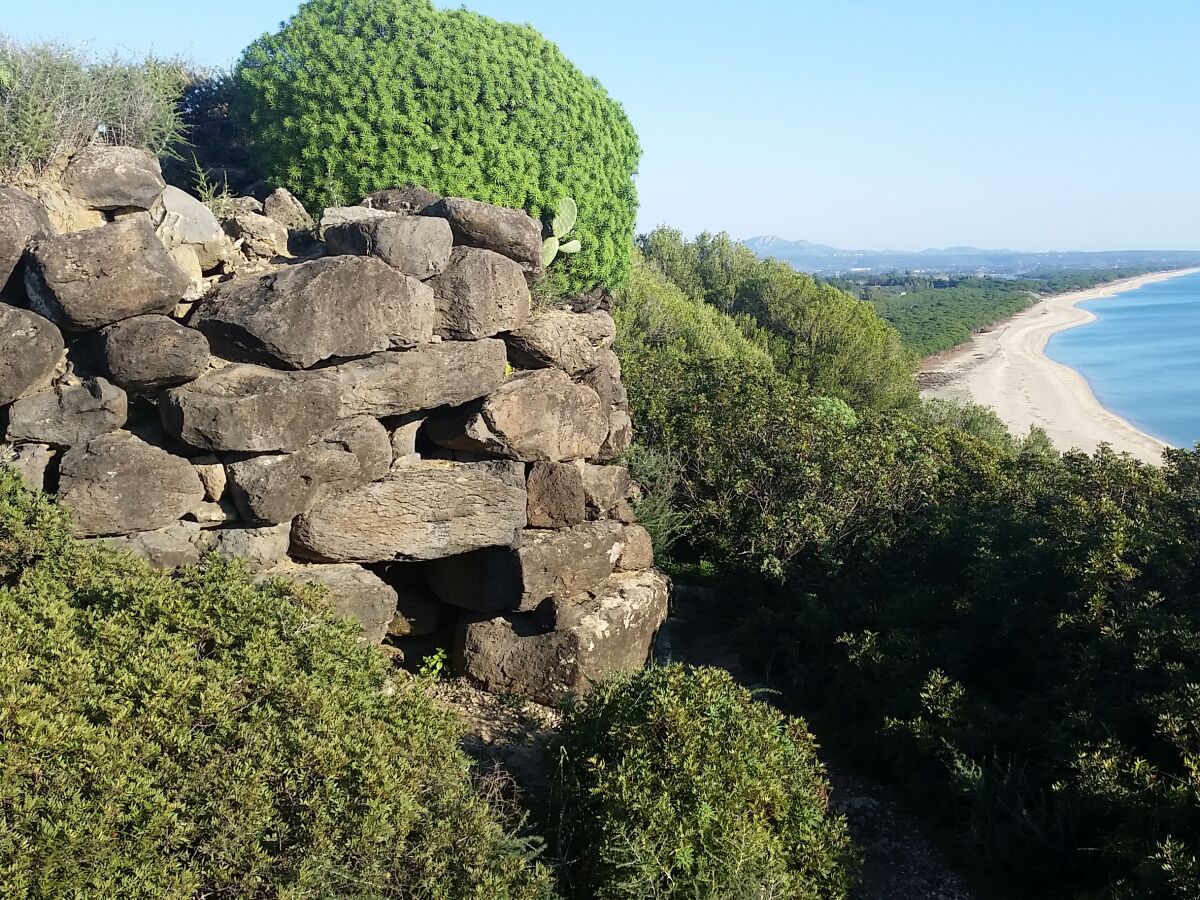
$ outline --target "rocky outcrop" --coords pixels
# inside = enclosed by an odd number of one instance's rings
[[[666,606],[666,581],[654,571],[651,536],[632,520],[638,489],[622,466],[600,465],[627,447],[631,431],[607,294],[587,295],[561,310],[530,315],[530,283],[540,276],[540,226],[523,213],[403,187],[374,194],[359,206],[325,209],[316,236],[304,207],[283,189],[223,202],[219,217],[186,192],[161,185],[156,164],[143,154],[97,146],[70,163],[68,183],[29,194],[0,187],[0,275],[9,280],[0,309],[0,418],[7,460],[31,487],[56,489],[80,536],[170,569],[195,565],[207,554],[240,558],[256,574],[321,584],[334,611],[356,619],[367,642],[388,642],[393,658],[412,662],[458,633],[458,669],[486,686],[546,700],[586,688],[608,670],[641,664]]]
[[[62,334],[49,320],[29,311],[0,303],[0,376],[0,406],[9,403],[27,393],[47,384],[62,359],[65,347]]]
[[[363,356],[392,347],[410,346],[431,340],[434,317],[433,294],[427,287],[375,259],[339,256],[305,262],[253,278],[236,278],[217,289],[194,313],[189,324],[205,333],[215,345],[258,362],[297,369],[310,368],[325,360]]]
[[[169,313],[182,298],[190,282],[159,241],[147,215],[138,215],[97,228],[33,241],[28,254],[25,283],[32,308],[67,331],[95,330],[121,320],[148,313]]]

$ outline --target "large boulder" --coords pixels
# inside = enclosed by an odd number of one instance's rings
[[[81,536],[121,535],[164,528],[175,523],[202,501],[204,490],[194,469],[187,461],[146,443],[126,431],[102,435],[65,453],[60,467],[59,501],[70,510],[77,534]]]
[[[36,198],[13,186],[0,186],[0,290],[5,287],[29,244],[33,240],[51,236],[54,232],[46,210]]]
[[[171,184],[163,190],[159,203],[151,211],[151,218],[160,241],[170,250],[176,248],[187,248],[193,252],[202,271],[213,269],[229,257],[232,252],[231,242],[213,212],[198,199]]]
[[[166,187],[158,160],[147,152],[131,147],[96,144],[77,152],[68,165],[62,179],[63,186],[72,197],[95,210],[112,210],[123,208],[150,209]]]
[[[248,256],[266,259],[287,258],[291,256],[289,249],[289,233],[287,227],[273,219],[254,212],[245,211],[236,213],[223,222],[224,231],[240,243],[240,249]]]
[[[543,273],[542,260],[542,230],[540,224],[522,210],[499,207],[471,199],[446,198],[425,208],[421,214],[446,219],[451,225],[457,243],[496,252],[519,264],[523,271],[537,278]]]
[[[418,186],[406,186],[382,190],[371,193],[361,201],[361,206],[377,210],[400,213],[408,215],[419,214],[427,208],[439,202],[442,198],[428,189]]]
[[[490,618],[467,616],[460,624],[453,657],[457,671],[472,678],[491,692],[518,694],[551,706],[570,694],[587,694],[598,680],[615,672],[638,669],[648,661],[656,632],[668,613],[668,582],[658,571],[614,574],[586,594],[566,600],[557,599],[538,612]]]
[[[169,433],[195,448],[213,451],[286,452],[299,450],[341,416],[341,392],[337,382],[326,374],[315,372],[284,372],[251,365],[232,365],[170,390],[160,404],[163,425]]]
[[[436,559],[490,546],[512,545],[517,532],[525,525],[526,498],[523,474],[508,463],[463,463],[435,460],[426,460],[392,470],[387,478],[321,503],[298,519],[293,530],[293,553],[320,561],[371,562]]]
[[[506,361],[504,344],[498,340],[483,340],[476,342],[449,342],[425,345],[401,352],[385,352],[341,364],[333,370],[343,390],[343,409],[345,415],[362,414],[383,418],[446,406],[457,406],[487,395],[499,387],[504,380]]]
[[[264,214],[290,230],[301,231],[311,231],[315,229],[315,222],[303,205],[294,195],[285,188],[280,187],[270,194],[263,203]]]
[[[6,405],[24,394],[48,383],[62,359],[65,347],[63,338],[58,328],[45,318],[27,310],[0,303],[0,406]]]
[[[326,240],[328,232],[336,227],[352,223],[392,217],[398,215],[398,213],[362,206],[330,207],[324,209],[318,226],[318,236],[321,241]]]
[[[334,614],[356,620],[361,625],[363,641],[372,644],[380,644],[385,637],[396,613],[398,597],[396,591],[380,577],[358,565],[340,564],[315,565],[285,562],[270,570],[268,574],[294,582],[321,585],[325,590],[326,598]]]
[[[434,304],[431,289],[373,258],[338,256],[309,261],[252,278],[235,279],[224,284],[200,304],[189,323],[209,336],[216,347],[232,347],[256,360],[296,368],[309,368],[327,359],[364,356],[390,347],[415,345],[432,339]]]
[[[431,562],[427,566],[427,580],[441,601],[463,608],[483,612],[516,611],[528,612],[537,609],[546,599],[574,597],[592,588],[612,573],[624,549],[623,526],[613,522],[594,522],[560,530],[528,530],[522,533],[519,546],[514,549],[498,548],[484,549],[458,557]]]
[[[505,337],[509,350],[509,358],[516,367],[527,369],[558,367],[574,377],[595,368],[596,348],[589,339],[587,331],[579,324],[590,316],[562,310],[555,310],[535,317]]]
[[[530,462],[587,459],[596,456],[609,434],[609,423],[601,408],[599,398],[590,388],[574,383],[559,369],[543,369],[514,375],[491,395],[448,416],[430,421],[425,429],[433,440],[450,449],[489,454]]]
[[[384,477],[391,467],[392,456],[389,432],[375,419],[364,415],[338,422],[334,428],[296,452],[282,455],[262,455],[230,463],[227,467],[233,498],[243,518],[251,522],[273,524],[288,522],[322,500]]]
[[[436,332],[444,338],[456,340],[476,340],[520,328],[528,319],[531,306],[531,296],[521,268],[509,259],[491,251],[466,247],[455,247],[446,270],[429,282],[435,293],[437,313]]]
[[[198,378],[206,369],[210,360],[209,344],[204,335],[194,329],[183,326],[170,317],[159,315],[143,315],[124,320],[107,327],[101,333],[101,355],[106,369],[113,382],[124,388],[132,390],[175,386]]]
[[[149,313],[170,313],[190,286],[187,274],[173,261],[157,237],[147,215],[142,214],[96,228],[32,242],[24,277],[31,307],[69,332],[95,330],[133,316]]]
[[[388,216],[362,219],[328,227],[325,232],[325,239],[331,253],[375,256],[405,274],[425,281],[444,271],[449,262],[453,247],[453,237],[449,224],[442,219],[408,216]]]
[[[582,523],[585,518],[585,490],[580,467],[575,463],[535,462],[530,466],[527,478],[528,508],[528,525],[533,528],[560,528]]]
[[[102,378],[95,378],[76,382],[60,382],[50,390],[26,396],[13,403],[9,410],[6,436],[9,441],[42,443],[57,447],[76,447],[102,434],[122,428],[128,417],[128,403],[126,393]]]

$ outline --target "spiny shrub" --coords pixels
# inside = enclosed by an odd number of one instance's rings
[[[438,11],[430,0],[311,0],[275,34],[263,36],[247,49],[235,71],[234,114],[242,120],[252,153],[264,175],[294,191],[310,207],[354,201],[370,191],[414,183],[444,195],[468,197],[524,209],[537,218],[550,216],[567,195],[578,201],[579,220],[573,235],[581,242],[582,252],[559,260],[549,274],[556,292],[580,292],[602,283],[618,286],[627,276],[636,207],[633,179],[640,153],[636,135],[622,109],[595,80],[584,76],[555,46],[530,27],[501,23],[462,9]]]
[[[354,624],[332,617],[319,594],[280,582],[257,586],[241,564],[211,562],[174,577],[154,572],[140,560],[73,540],[61,510],[23,488],[13,469],[0,466],[0,873],[3,897],[241,898],[546,898],[551,893],[544,868],[527,863],[525,847],[503,831],[491,809],[474,792],[454,721],[423,693],[419,682],[392,675],[381,654],[357,643]]]
[[[183,130],[178,101],[188,81],[187,67],[182,62],[151,57],[137,63],[114,57],[97,60],[85,51],[51,43],[22,45],[0,35],[0,159],[0,178],[24,174],[37,175],[59,164],[80,149],[96,141],[141,148],[157,155],[181,140]]]
[[[601,900],[645,900],[649,898],[687,898],[691,900],[758,900],[762,898],[845,898],[854,857],[844,820],[827,811],[828,785],[812,739],[802,721],[787,718],[755,699],[723,670],[675,665],[617,677],[602,683],[592,695],[568,711],[561,734],[549,750],[556,765],[554,801],[559,818],[560,856],[571,897]]]

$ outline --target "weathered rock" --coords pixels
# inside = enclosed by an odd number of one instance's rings
[[[404,422],[393,429],[390,436],[393,459],[393,463],[401,460],[412,461],[411,457],[417,453],[417,436],[425,420],[423,416],[410,417]]]
[[[484,547],[509,545],[525,523],[526,494],[522,482],[519,486],[490,465],[428,460],[392,470],[387,478],[319,504],[295,522],[293,533],[294,553],[307,558],[330,561],[377,562],[397,560],[429,560],[459,554]]]
[[[224,466],[216,456],[210,455],[204,455],[192,459],[191,461],[205,489],[205,499],[212,502],[218,502],[224,498],[228,481],[227,474]]]
[[[447,219],[451,225],[457,243],[496,252],[518,263],[522,270],[536,276],[542,275],[542,231],[540,225],[523,211],[495,206],[470,199],[446,198],[422,210],[422,214]]]
[[[253,528],[231,527],[204,530],[197,541],[198,548],[205,553],[211,552],[226,557],[243,559],[252,572],[262,572],[275,566],[285,560],[290,542],[291,522],[286,522],[279,525]]]
[[[160,201],[151,211],[151,220],[155,224],[157,235],[166,248],[186,248],[192,250],[202,271],[212,270],[232,254],[232,246],[228,236],[211,210],[196,198],[172,185],[168,185],[163,191]]]
[[[296,197],[286,189],[281,187],[272,192],[263,203],[264,214],[290,230],[303,231],[312,231],[315,227],[315,223],[312,217]]]
[[[610,522],[594,522],[559,530],[528,530],[522,533],[519,546],[514,549],[491,548],[429,563],[425,571],[429,584],[442,602],[480,612],[533,611],[546,599],[574,597],[592,588],[611,574],[624,548],[622,525]]]
[[[70,332],[93,330],[144,313],[169,313],[183,296],[189,284],[187,275],[176,265],[155,235],[148,216],[140,215],[97,228],[34,241],[27,257],[25,282],[30,304],[36,311]]]
[[[96,378],[77,383],[58,383],[50,390],[25,396],[13,403],[9,410],[7,436],[8,441],[43,443],[58,447],[72,447],[84,444],[95,437],[122,428],[129,412],[126,393],[102,378]]]
[[[648,660],[655,633],[668,615],[668,586],[664,577],[656,571],[614,574],[588,593],[574,599],[553,601],[550,610],[485,619],[466,617],[460,625],[454,656],[456,669],[496,693],[516,693],[545,704],[556,704],[569,693],[586,694],[599,679],[615,672],[640,668]]]
[[[185,246],[169,248],[167,252],[170,258],[188,278],[188,286],[185,290],[182,300],[188,303],[193,302],[205,293],[207,285],[198,257],[192,248]]]
[[[565,461],[595,457],[609,433],[609,423],[601,411],[599,397],[588,387],[575,384],[559,369],[544,369],[513,375],[491,395],[444,418],[430,420],[425,430],[435,442],[450,449],[491,454],[524,461]]]
[[[197,308],[190,324],[207,334],[217,348],[232,347],[253,359],[306,369],[328,359],[358,357],[392,347],[412,345],[431,340],[434,317],[433,295],[429,288],[375,259],[349,256],[337,256],[310,261],[252,278],[234,279],[221,286]]]
[[[300,449],[340,417],[340,389],[336,381],[324,373],[283,372],[251,365],[239,364],[215,371],[185,385],[171,389],[159,404],[166,431],[190,446],[209,451],[287,452]]]
[[[358,621],[362,628],[363,640],[370,644],[380,644],[386,635],[397,610],[397,595],[394,589],[376,575],[360,566],[345,564],[315,565],[287,562],[276,566],[268,574],[295,582],[317,584],[326,588],[326,597],[335,615],[352,618]]]
[[[527,479],[528,509],[527,517],[529,526],[533,528],[560,528],[582,523],[585,518],[585,491],[580,469],[573,463],[536,462],[531,465]]]
[[[48,237],[54,233],[46,211],[36,198],[13,186],[0,186],[0,290],[8,282],[26,249],[32,240]]]
[[[95,144],[77,152],[68,165],[62,179],[63,186],[71,196],[93,209],[109,211],[127,206],[149,211],[166,186],[158,160],[149,153],[135,148],[111,145]]]
[[[6,448],[12,453],[12,460],[10,464],[21,475],[24,482],[31,490],[40,491],[45,490],[45,475],[56,453],[47,444],[27,443]]]
[[[620,458],[631,446],[633,433],[631,416],[626,411],[619,409],[613,409],[609,415],[609,433],[602,446],[596,455],[599,460],[612,460]]]
[[[573,376],[589,371],[595,367],[596,350],[583,330],[575,326],[577,321],[589,317],[561,310],[555,310],[535,317],[505,338],[512,364],[523,369],[558,367]]]
[[[0,302],[0,407],[27,393],[46,385],[58,367],[64,352],[63,336],[55,325],[40,315]]]
[[[572,328],[589,342],[593,347],[608,349],[612,347],[616,336],[616,324],[610,313],[602,310],[593,310],[589,312],[576,312],[572,314],[576,317],[571,322]]]
[[[520,328],[529,317],[531,298],[524,276],[519,266],[507,258],[491,251],[466,247],[455,247],[446,270],[429,282],[435,293],[437,309],[436,331],[441,337],[457,340],[475,340]]]
[[[243,517],[250,522],[273,524],[288,522],[322,500],[384,477],[391,467],[392,455],[387,430],[374,418],[360,416],[339,422],[334,428],[298,451],[290,454],[257,456],[229,464],[228,469],[232,496]]]
[[[123,536],[100,538],[99,542],[117,549],[126,551],[145,560],[155,569],[170,570],[198,564],[200,560],[200,554],[195,541],[201,530],[195,523],[180,522],[159,530],[138,532]]]
[[[613,408],[628,409],[628,396],[622,380],[620,363],[618,357],[612,350],[605,348],[595,350],[594,367],[576,380],[591,387],[601,399],[602,408],[607,411]]]
[[[385,352],[341,364],[333,370],[343,390],[343,409],[345,415],[366,414],[380,418],[401,415],[442,406],[457,406],[484,396],[497,389],[503,383],[506,364],[505,348],[500,340],[482,340],[477,342],[449,342],[425,345],[402,352]]]
[[[203,487],[190,462],[150,445],[126,432],[116,432],[100,436],[63,454],[60,472],[59,501],[71,511],[77,534],[81,536],[117,535],[156,530],[173,524],[203,500]]]
[[[342,225],[376,219],[388,218],[399,214],[379,209],[375,209],[364,206],[353,206],[351,207],[330,207],[323,210],[318,229],[318,236],[320,240],[325,241],[329,230]]]
[[[641,571],[650,569],[654,564],[654,552],[652,539],[648,531],[642,526],[635,524],[630,524],[625,527],[623,534],[623,549],[617,563],[617,570],[622,571]]]
[[[443,199],[438,195],[420,186],[406,186],[373,192],[363,199],[360,205],[367,208],[404,214],[417,214]]]
[[[209,344],[204,335],[164,315],[143,315],[124,320],[107,327],[101,332],[101,353],[104,364],[113,382],[129,390],[175,386],[197,378],[206,370],[210,359]]]
[[[237,522],[240,518],[235,504],[228,498],[218,502],[202,501],[186,514],[186,520],[197,523],[204,529],[215,528]]]
[[[289,234],[286,227],[273,219],[253,212],[239,212],[224,221],[224,229],[233,239],[241,241],[241,249],[248,255],[266,259],[291,257],[288,247]]]
[[[228,212],[223,212],[220,219],[224,220],[241,213],[249,213],[264,214],[264,206],[260,200],[252,196],[239,196],[231,198],[224,202],[223,207]]]
[[[621,466],[603,466],[584,463],[577,463],[581,477],[587,510],[589,518],[604,518],[622,500],[629,495],[633,482],[628,470]]]
[[[325,238],[331,253],[375,256],[405,274],[425,281],[444,271],[449,262],[453,247],[453,236],[448,223],[442,219],[407,216],[390,216],[364,219],[326,227]]]

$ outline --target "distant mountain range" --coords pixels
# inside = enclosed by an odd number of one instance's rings
[[[916,252],[885,250],[847,250],[803,240],[794,241],[768,235],[751,238],[742,242],[761,258],[771,257],[787,262],[798,270],[825,275],[903,271],[958,275],[969,274],[1018,275],[1049,270],[1136,267],[1175,267],[1200,266],[1200,251],[1161,251],[1151,250],[1031,252],[982,249],[968,246],[921,250]]]

